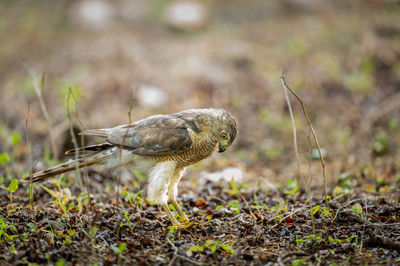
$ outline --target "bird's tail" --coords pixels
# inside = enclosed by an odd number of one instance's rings
[[[37,172],[32,175],[32,183],[45,180],[50,177],[75,170],[81,168],[96,164],[101,163],[110,158],[114,155],[114,148],[109,148],[109,149],[87,155],[82,156],[76,159],[72,159],[66,162],[57,165],[42,171]],[[30,176],[20,179],[23,184],[30,184]]]

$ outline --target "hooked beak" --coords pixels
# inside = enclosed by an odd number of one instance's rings
[[[218,152],[222,153],[223,152],[229,147],[226,145],[219,145],[219,149]]]

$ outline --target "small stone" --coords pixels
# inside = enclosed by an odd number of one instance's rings
[[[204,28],[208,22],[208,15],[209,11],[202,3],[195,1],[176,1],[167,6],[164,12],[164,19],[166,24],[171,27],[179,30],[188,31],[195,31],[200,30]]]

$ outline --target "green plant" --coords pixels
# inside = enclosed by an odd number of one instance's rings
[[[374,155],[377,156],[382,156],[387,155],[390,151],[389,143],[389,139],[387,135],[384,133],[382,132],[377,135],[376,135],[374,140],[372,144],[372,150]]]
[[[202,245],[196,245],[193,247],[189,248],[188,252],[189,251],[196,252],[202,252],[206,249],[207,249],[214,253],[217,249],[221,249],[233,255],[234,253],[232,246],[233,243],[221,243],[220,241],[216,240],[208,240]]]
[[[235,214],[239,214],[241,209],[241,208],[240,204],[238,200],[233,200],[229,202],[226,207]]]
[[[0,164],[5,165],[9,163],[10,161],[10,157],[8,153],[0,153]]]
[[[287,202],[286,202],[281,198],[280,197],[279,204],[278,202],[275,206],[271,207],[271,211],[275,212],[274,213],[275,219],[277,221],[279,221],[284,218],[285,214],[289,211],[288,210]]]
[[[328,237],[328,241],[331,242],[343,243],[342,242],[342,240],[341,239],[337,239],[330,237]]]
[[[64,266],[66,264],[66,260],[64,259],[60,259],[56,262],[56,266]]]
[[[71,193],[71,191],[67,188],[61,189],[61,185],[57,182],[56,181],[56,185],[60,191],[56,191],[48,188],[42,185],[41,187],[47,192],[55,199],[55,200],[51,202],[59,206],[65,216],[73,209],[75,208],[75,204],[72,202],[70,202],[72,198]],[[69,204],[67,209],[67,206],[68,202]]]
[[[362,206],[358,203],[354,204],[352,207],[352,211],[357,214],[361,216],[362,216]]]
[[[9,232],[12,231],[16,233],[18,233],[16,228],[14,225],[14,223],[9,223],[8,224],[7,219],[12,212],[18,208],[14,208],[9,212],[5,218],[1,217],[0,218],[0,244],[2,240],[3,235],[7,242],[11,241],[20,235],[16,234],[10,235]]]
[[[144,198],[141,196],[145,191],[146,190],[141,190],[135,193],[124,190],[121,193],[122,197],[124,197],[124,201],[131,203],[134,206],[140,208],[142,208],[142,203],[144,202]]]
[[[43,230],[46,232],[50,235],[50,242],[52,245],[53,247],[55,243],[55,233],[51,225],[51,223],[47,220],[46,220],[49,226],[50,230]]]
[[[326,241],[326,240],[319,236],[315,235],[309,235],[305,237],[304,238],[304,239],[296,237],[296,244],[298,248],[299,248],[304,244],[315,246],[321,244],[321,243]]]
[[[10,194],[10,201],[12,205],[12,193],[14,193],[18,188],[18,179],[13,179],[10,183],[8,187],[8,190]]]
[[[19,132],[15,132],[11,133],[11,134],[9,138],[9,141],[13,147],[17,146],[20,142],[21,138],[21,136]]]
[[[93,226],[90,231],[91,232],[88,232],[82,228],[82,230],[85,234],[87,236],[91,239],[92,239],[96,236],[98,229],[98,227],[94,226]]]
[[[289,195],[295,196],[299,190],[299,188],[298,183],[296,178],[289,180],[286,182],[286,188],[284,192]]]
[[[133,234],[133,230],[131,224],[131,220],[133,217],[132,215],[128,216],[125,210],[122,208],[122,211],[127,222],[128,227],[129,227],[132,234]]]
[[[306,241],[304,239],[300,238],[296,235],[296,245],[298,248]]]
[[[326,218],[330,218],[332,215],[332,211],[328,208],[324,206],[317,205],[313,207],[312,207],[310,211],[310,215],[314,215],[318,213],[319,215],[319,217]]]
[[[72,239],[77,233],[77,232],[71,229],[69,229],[66,234],[62,231],[58,231],[56,236],[63,239],[63,245],[71,245],[72,243]]]
[[[115,245],[113,245],[110,247],[112,251],[116,253],[118,257],[118,264],[121,265],[122,263],[122,259],[121,257],[126,248],[126,246],[127,246],[125,242],[122,242],[118,247]]]
[[[223,214],[224,217],[226,213],[226,210],[229,210],[235,214],[239,214],[241,209],[240,204],[238,200],[233,200],[227,203],[226,207],[225,207],[221,205],[216,206],[216,210],[220,210]]]
[[[177,230],[178,229],[174,226],[170,226],[169,229],[168,234],[168,238],[172,241],[170,242],[175,243],[175,238]]]
[[[354,240],[353,244],[356,246],[358,246],[358,236],[356,235],[348,237],[345,239],[347,241],[345,242],[352,243],[352,240]]]
[[[296,266],[305,264],[307,261],[307,259],[305,258],[301,258],[303,259],[299,259],[291,261],[291,265]]]

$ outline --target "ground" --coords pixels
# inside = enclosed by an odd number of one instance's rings
[[[400,220],[399,196],[400,168],[400,7],[398,1],[300,1],[202,1],[207,14],[200,28],[173,25],[164,18],[164,11],[173,1],[145,0],[104,2],[99,0],[73,1],[2,1],[0,6],[0,90],[0,234],[0,264],[188,264],[377,264],[399,264]],[[224,107],[238,119],[238,139],[224,154],[216,154],[188,169],[179,187],[179,202],[195,224],[185,230],[174,230],[162,209],[146,200],[146,175],[124,167],[111,170],[99,165],[82,172],[63,175],[34,186],[31,200],[29,188],[16,181],[20,178],[68,159],[63,153],[74,146],[70,133],[90,128],[110,127],[156,114],[206,107]],[[325,198],[323,174],[319,154],[301,107],[295,97],[290,96],[297,131],[299,158],[297,162],[293,141],[293,128],[280,78],[281,73],[303,102],[317,135],[325,161],[328,198]],[[86,144],[97,143],[98,139],[83,139]]]

